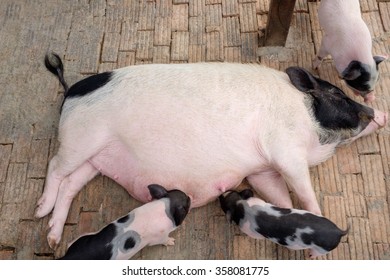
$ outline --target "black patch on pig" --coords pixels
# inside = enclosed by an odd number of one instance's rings
[[[347,85],[356,90],[360,92],[363,97],[365,95],[371,90],[369,82],[371,78],[371,73],[369,70],[369,66],[358,61],[352,61],[348,66],[342,73],[341,75],[347,84]]]
[[[117,230],[115,224],[111,223],[95,234],[86,235],[81,237],[74,242],[69,248],[66,253],[60,260],[109,260],[112,256],[112,252],[113,246],[111,243],[117,234]]]
[[[286,71],[293,85],[299,90],[311,96],[313,101],[312,104],[312,109],[317,120],[323,128],[333,130],[335,131],[343,129],[355,129],[360,128],[359,132],[365,128],[374,117],[374,110],[358,103],[349,98],[342,90],[326,81],[325,81],[314,76],[309,72],[302,68],[298,67],[289,67]]]
[[[160,199],[167,196],[167,192],[168,193],[166,189],[160,185],[156,184],[152,184],[147,186],[151,195],[153,199]]]
[[[86,95],[102,87],[108,83],[111,79],[113,72],[105,72],[103,73],[95,74],[80,81],[71,86],[66,94],[65,98],[81,97]]]
[[[288,245],[287,240],[292,238],[294,239],[298,237],[295,234],[297,229],[311,228],[314,232],[310,233],[302,233],[301,238],[304,243],[308,245],[314,244],[322,248],[327,251],[333,250],[339,244],[341,237],[345,235],[347,232],[341,230],[332,222],[326,218],[314,215],[310,213],[301,214],[295,213],[286,214],[279,217],[271,215],[264,211],[258,210],[255,215],[255,219],[256,225],[255,230],[260,234],[267,238],[273,238],[281,245]]]
[[[130,238],[127,238],[124,244],[124,249],[127,250],[131,249],[135,246],[136,242],[133,237],[128,237]]]
[[[274,206],[270,207],[275,210],[280,212],[282,215],[286,215],[291,213],[292,211],[291,209],[285,208],[281,208]]]
[[[130,216],[128,215],[126,215],[122,217],[117,220],[118,223],[125,223],[129,220]]]
[[[114,246],[113,251],[113,255],[111,259],[117,259],[118,257],[119,252],[128,255],[129,251],[133,251],[134,250],[138,252],[140,248],[139,247],[140,244],[142,239],[139,233],[133,230],[126,230],[125,226],[119,230],[120,232],[114,239],[112,242]]]
[[[239,225],[240,221],[241,220],[245,218],[245,209],[243,205],[241,204],[236,204],[236,205],[232,207],[228,210],[228,214],[230,211],[230,222],[233,221],[238,225]]]
[[[229,192],[219,196],[219,199],[220,205],[223,211],[228,217],[230,222],[235,222],[238,226],[240,222],[240,220],[245,218],[245,211],[244,207],[241,203],[237,203],[242,200],[243,200],[243,197],[238,192],[234,191]],[[251,194],[252,194],[253,197],[253,191]]]
[[[250,189],[245,189],[240,192],[239,193],[240,197],[245,200],[246,200],[254,196],[254,194],[252,190]]]

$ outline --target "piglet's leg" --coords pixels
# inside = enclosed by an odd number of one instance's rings
[[[318,69],[323,59],[329,54],[327,50],[327,39],[325,34],[324,37],[323,37],[319,51],[316,56],[314,60],[313,61],[313,69]]]
[[[168,237],[167,242],[166,240],[165,246],[171,246],[175,245],[175,239],[171,237]]]
[[[73,199],[82,188],[85,184],[98,174],[98,170],[93,167],[89,162],[86,162],[83,164],[71,174],[64,178],[59,188],[52,216],[49,222],[49,226],[50,230],[47,237],[50,248],[55,248],[60,241],[66,219]]]
[[[287,186],[282,176],[276,171],[272,170],[253,175],[246,177],[249,183],[256,191],[260,196],[268,202],[279,207],[286,208],[292,208],[292,203]]]

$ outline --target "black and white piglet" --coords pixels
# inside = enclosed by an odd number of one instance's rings
[[[321,216],[315,215],[307,211],[295,209],[280,208],[265,202],[258,198],[253,197],[253,193],[250,189],[246,189],[240,192],[230,191],[225,193],[219,197],[221,206],[227,217],[230,222],[234,221],[240,228],[242,232],[253,238],[260,239],[266,238],[274,242],[293,250],[306,249],[310,249],[310,257],[313,258],[327,253],[337,247],[340,241],[341,237],[348,233],[340,229],[331,221]]]
[[[120,259],[124,260],[130,258],[146,246],[151,246],[160,244],[167,245],[174,245],[174,239],[169,237],[169,233],[176,229],[183,221],[188,213],[190,206],[190,199],[184,192],[177,190],[168,191],[160,185],[153,184],[148,186],[151,195],[154,200],[135,209],[125,216],[120,218],[106,226],[97,233],[85,235],[79,238],[71,244],[66,253],[61,259]]]
[[[365,102],[372,102],[375,98],[373,90],[379,78],[379,64],[388,58],[385,56],[372,56],[372,38],[368,26],[363,20],[359,0],[321,0],[318,11],[318,16],[321,27],[324,33],[319,51],[313,65],[317,69],[322,61],[329,53],[332,57],[339,75],[354,92],[356,95],[360,95],[364,98]]]

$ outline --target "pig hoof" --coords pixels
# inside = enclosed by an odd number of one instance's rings
[[[58,244],[60,243],[62,232],[62,228],[58,226],[53,219],[50,219],[48,223],[48,228],[49,226],[50,231],[47,236],[47,240],[49,245],[53,250],[57,248]]]
[[[49,230],[50,228],[51,230],[54,224],[54,222],[51,218],[48,223]]]
[[[312,63],[312,67],[314,70],[318,70],[318,68],[320,65],[322,61],[319,57],[318,57],[314,59]]]
[[[47,215],[51,211],[53,207],[48,207],[45,198],[40,198],[37,203],[35,214],[36,219],[37,218],[41,218]]]
[[[312,205],[314,206],[307,206],[302,209],[304,209],[318,216],[323,216],[321,210],[317,205]]]
[[[173,246],[175,243],[175,239],[173,238],[168,238],[168,239],[165,245],[168,246]]]
[[[44,211],[42,209],[42,205],[37,205],[37,208],[36,208],[34,216],[37,218],[41,218],[45,216]]]
[[[60,238],[59,238],[54,235],[50,234],[47,236],[47,240],[50,248],[54,250],[57,248],[60,241]]]
[[[37,205],[37,210],[36,208],[35,215],[33,215],[37,218],[41,218],[47,215],[49,213],[44,213],[47,211],[43,211],[42,207],[41,205]]]
[[[312,253],[311,250],[311,249],[307,250],[304,250],[304,259],[309,260],[309,259],[313,259],[315,258]]]

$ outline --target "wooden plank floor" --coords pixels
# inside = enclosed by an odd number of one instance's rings
[[[0,259],[52,259],[63,255],[67,243],[82,233],[96,230],[139,205],[120,187],[107,178],[97,177],[83,189],[73,202],[60,247],[54,252],[48,246],[46,240],[47,217],[36,221],[33,216],[35,204],[43,189],[48,160],[52,157],[57,147],[57,128],[62,97],[61,88],[53,76],[45,70],[42,62],[45,51],[52,50],[64,57],[66,77],[70,84],[91,74],[133,64],[154,63],[186,63],[203,61],[260,62],[281,70],[294,64],[311,69],[311,62],[319,45],[321,35],[317,15],[318,2],[297,1],[286,47],[261,48],[261,44],[270,0],[81,0],[77,1],[59,0],[1,0],[0,5]],[[338,248],[323,259],[390,259],[390,128],[388,126],[377,133],[338,150],[337,154],[326,162],[311,169],[312,181],[324,215],[343,228],[349,226],[350,231]],[[217,202],[191,211],[183,225],[173,235],[176,239],[176,245],[168,248],[161,246],[145,249],[136,255],[135,259],[305,259],[303,251],[291,251],[267,241],[256,241],[245,236],[227,222]],[[375,54],[389,54],[390,32],[390,3],[362,0],[361,4],[364,18],[372,34]],[[381,78],[376,88],[376,100],[371,106],[390,112],[390,61],[380,65]],[[317,74],[343,88],[351,96],[352,94],[338,78],[332,60],[325,60]]]

